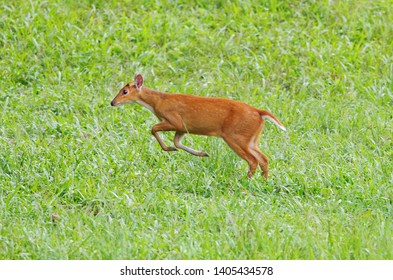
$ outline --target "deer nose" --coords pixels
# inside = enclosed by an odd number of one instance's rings
[[[113,99],[110,104],[112,105],[110,106],[114,106],[114,104]]]

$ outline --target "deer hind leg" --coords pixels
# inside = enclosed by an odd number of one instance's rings
[[[206,152],[201,151],[197,151],[191,148],[184,146],[181,142],[181,141],[185,134],[184,132],[176,132],[174,139],[174,143],[176,147],[185,151],[196,156],[206,157],[209,156]]]
[[[269,171],[268,166],[268,157],[260,151],[259,147],[258,146],[260,136],[263,128],[263,123],[254,135],[249,142],[248,146],[250,150],[250,151],[258,161],[260,167],[266,180],[268,179],[268,175]]]
[[[246,160],[249,166],[249,170],[247,175],[249,178],[252,177],[256,170],[258,166],[259,161],[258,160],[250,151],[247,141],[238,141],[240,140],[235,138],[237,137],[225,137],[224,139],[225,141],[232,150],[239,156],[243,159]]]
[[[256,142],[250,142],[250,151],[258,161],[258,163],[261,169],[266,180],[268,179],[268,175],[269,171],[268,166],[268,157],[260,151],[258,147]]]
[[[151,131],[153,135],[156,139],[164,151],[175,151],[178,150],[174,147],[171,147],[167,146],[161,138],[158,133],[160,131],[174,131],[176,130],[174,126],[171,124],[165,121],[162,122],[157,124],[156,124],[153,126]]]

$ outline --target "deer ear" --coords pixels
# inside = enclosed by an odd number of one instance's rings
[[[143,82],[143,78],[141,74],[136,74],[135,76],[135,80],[134,80],[137,90],[140,90],[142,88]]]

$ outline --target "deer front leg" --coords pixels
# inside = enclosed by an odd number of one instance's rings
[[[176,132],[174,139],[174,143],[177,148],[182,149],[187,152],[196,156],[200,156],[204,157],[205,156],[210,156],[205,152],[197,151],[188,147],[184,146],[181,142],[181,140],[185,134],[186,133],[180,132]]]
[[[158,133],[160,131],[175,131],[175,130],[174,126],[169,123],[165,121],[162,122],[157,124],[156,124],[153,126],[151,131],[153,135],[156,139],[164,151],[174,151],[178,150],[174,147],[168,147],[161,138]]]

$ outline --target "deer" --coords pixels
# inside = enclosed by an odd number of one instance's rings
[[[247,175],[248,179],[253,176],[258,166],[261,168],[263,176],[267,181],[269,172],[268,163],[268,157],[259,150],[258,145],[266,120],[270,121],[283,131],[287,130],[275,115],[265,110],[261,110],[242,102],[223,98],[197,96],[188,94],[179,94],[163,92],[143,86],[144,80],[142,74],[136,74],[134,80],[126,84],[118,93],[111,102],[111,106],[117,106],[129,103],[136,103],[150,110],[160,121],[152,127],[151,132],[163,150],[169,152],[181,149],[193,155],[201,157],[209,157],[208,153],[195,150],[182,144],[183,137],[187,134],[221,137],[226,143],[237,155],[248,163],[249,169]],[[175,131],[174,142],[175,147],[165,145],[158,132]]]

